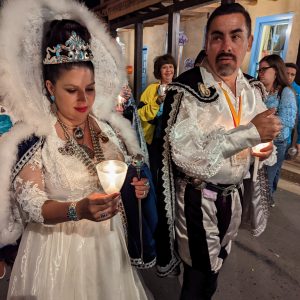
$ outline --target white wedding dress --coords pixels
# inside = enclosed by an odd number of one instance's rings
[[[41,212],[41,207],[46,200],[51,199],[62,201],[70,201],[79,200],[96,191],[102,192],[97,176],[91,176],[82,162],[73,156],[67,156],[59,153],[58,148],[64,146],[64,142],[57,136],[54,126],[55,120],[53,119],[53,131],[47,138],[42,148],[38,150],[18,175],[13,184],[14,196],[21,209],[23,218],[27,223],[21,242],[17,257],[12,271],[8,295],[8,299],[66,300],[70,299],[105,300],[126,300],[147,299],[144,289],[135,270],[131,266],[127,250],[123,224],[119,213],[114,218],[114,231],[110,231],[109,221],[95,222],[87,220],[73,221],[50,225],[43,224],[43,218]],[[124,159],[121,148],[115,134],[107,124],[99,123],[100,127],[109,137],[109,142],[102,145],[106,159]]]

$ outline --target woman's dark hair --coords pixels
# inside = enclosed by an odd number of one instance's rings
[[[176,71],[177,67],[176,62],[172,55],[168,54],[164,54],[166,55],[159,56],[154,59],[154,73],[153,73],[155,78],[157,79],[161,79],[161,67],[165,64],[172,64],[174,68],[174,74],[176,74]]]
[[[248,33],[248,37],[250,37],[251,33],[251,18],[248,11],[240,4],[238,3],[229,3],[227,4],[223,4],[216,8],[209,17],[206,28],[206,37],[208,33],[212,22],[216,17],[225,15],[241,13],[244,16],[247,29]]]
[[[262,58],[259,63],[264,62],[268,63],[268,65],[274,69],[276,73],[276,77],[273,86],[276,89],[278,89],[278,95],[281,96],[282,89],[283,90],[286,86],[290,87],[290,86],[287,75],[285,63],[284,62],[280,56],[275,54],[271,54],[273,55],[269,55]]]
[[[64,44],[70,37],[73,30],[87,43],[89,43],[91,36],[87,29],[77,22],[76,21],[63,19],[64,20],[55,20],[50,23],[48,32],[45,36],[42,47],[43,51],[42,55],[43,59],[46,57],[46,51],[47,47],[52,48],[58,44]],[[92,61],[84,61],[80,62],[75,62],[56,64],[51,64],[43,65],[43,73],[44,81],[48,80],[55,84],[57,80],[64,71],[69,70],[76,66],[81,66],[89,68],[94,73],[94,67]]]

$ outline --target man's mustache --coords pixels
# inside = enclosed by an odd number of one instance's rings
[[[236,56],[232,54],[228,53],[223,53],[219,54],[216,58],[216,60],[219,60],[225,58],[230,58],[234,60],[235,62],[236,60]]]

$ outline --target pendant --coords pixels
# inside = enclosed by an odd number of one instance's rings
[[[84,132],[82,128],[80,127],[78,127],[74,130],[73,135],[76,140],[78,140],[83,139],[84,135]]]

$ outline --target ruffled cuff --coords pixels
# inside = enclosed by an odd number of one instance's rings
[[[272,166],[277,162],[277,148],[274,144],[273,146],[273,150],[270,156],[266,159],[260,162],[259,167],[260,168],[262,168],[263,165]]]

